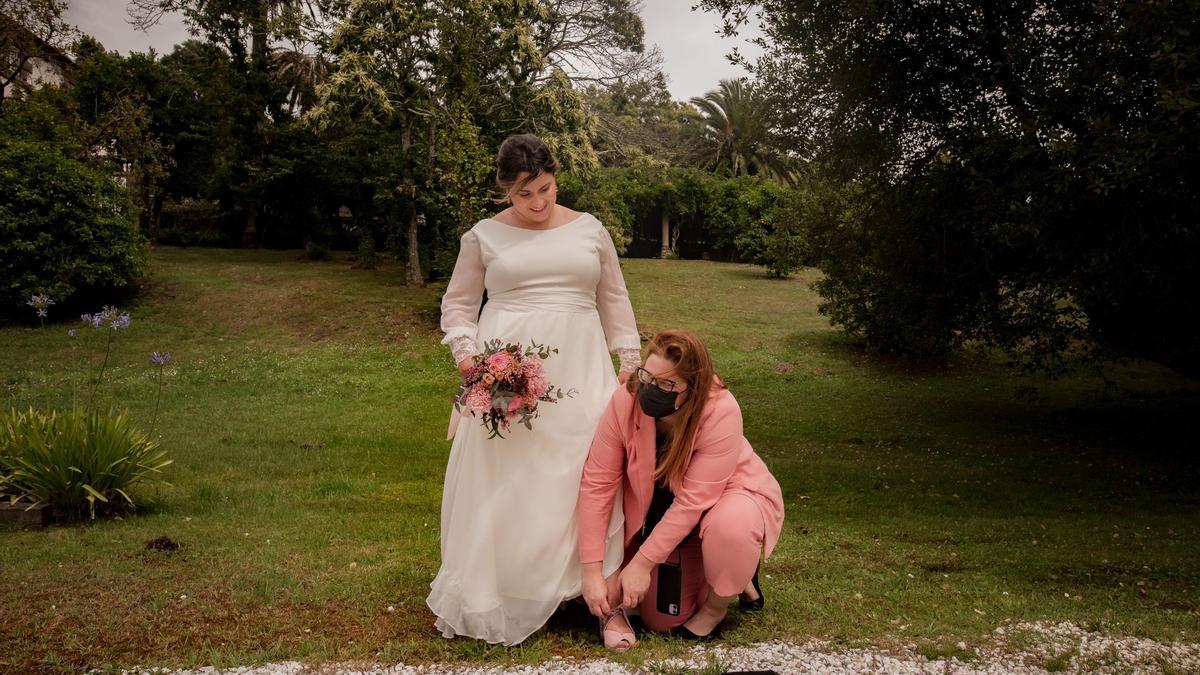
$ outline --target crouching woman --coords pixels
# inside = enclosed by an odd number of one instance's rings
[[[736,597],[742,610],[761,610],[764,600],[758,581],[759,559],[769,556],[781,532],[784,508],[780,486],[744,436],[742,417],[737,401],[714,370],[709,350],[695,334],[678,329],[657,334],[648,344],[645,358],[636,375],[615,391],[599,423],[582,473],[579,503],[579,543],[584,599],[600,621],[606,647],[623,651],[637,644],[624,610],[637,610],[647,628],[702,640],[717,637],[728,608]],[[620,570],[603,570],[606,529],[618,492],[623,505],[625,556]]]

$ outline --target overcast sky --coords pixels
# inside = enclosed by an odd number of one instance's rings
[[[744,70],[729,63],[724,56],[734,47],[739,45],[743,53],[751,56],[759,54],[759,50],[742,39],[725,39],[717,33],[722,21],[715,14],[689,10],[694,0],[644,0],[642,16],[644,20],[647,46],[658,45],[664,56],[664,70],[669,80],[669,88],[674,99],[685,100],[716,88],[719,80],[746,75]],[[170,52],[174,45],[189,38],[186,26],[178,15],[166,15],[159,25],[144,33],[129,25],[126,10],[127,0],[71,0],[67,15],[68,21],[83,31],[97,38],[107,49],[121,52],[144,51],[153,46],[160,53]]]

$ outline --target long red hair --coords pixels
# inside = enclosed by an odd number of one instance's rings
[[[672,363],[675,379],[684,381],[687,386],[687,397],[683,404],[672,416],[679,416],[674,435],[669,439],[667,449],[662,459],[656,466],[653,477],[656,482],[669,486],[676,491],[680,489],[689,454],[693,446],[703,411],[713,390],[727,388],[721,378],[716,374],[710,352],[701,339],[690,331],[679,329],[669,329],[656,334],[649,342],[645,351],[645,357],[656,354]],[[638,378],[634,376],[629,378],[626,383],[627,390],[637,399]]]

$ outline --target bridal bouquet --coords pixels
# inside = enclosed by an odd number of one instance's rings
[[[544,361],[559,350],[532,343],[528,348],[518,344],[503,344],[499,339],[485,342],[484,352],[475,357],[475,364],[466,374],[454,402],[457,410],[481,417],[482,424],[490,433],[489,438],[503,437],[500,430],[509,431],[512,420],[532,430],[531,420],[538,417],[538,402],[553,403],[577,393],[574,389],[565,392],[548,381],[544,368]]]

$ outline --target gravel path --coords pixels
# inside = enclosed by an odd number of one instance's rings
[[[991,647],[971,649],[961,642],[959,648],[973,653],[975,658],[926,659],[912,646],[891,653],[866,649],[836,649],[821,640],[804,643],[771,642],[744,647],[695,647],[688,658],[650,661],[637,668],[604,660],[580,661],[558,658],[536,665],[487,667],[438,664],[420,666],[329,664],[317,666],[288,662],[219,670],[209,667],[192,670],[157,669],[125,671],[130,674],[191,675],[464,675],[474,673],[491,675],[590,674],[600,675],[621,674],[673,675],[692,671],[713,675],[729,671],[772,671],[782,674],[819,673],[954,674],[1037,673],[1200,673],[1200,643],[1167,643],[1088,632],[1070,623],[1031,623],[996,628]]]

